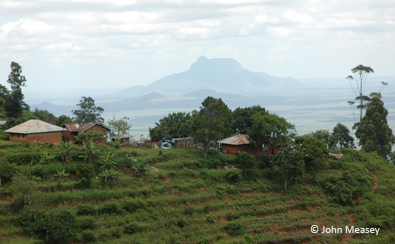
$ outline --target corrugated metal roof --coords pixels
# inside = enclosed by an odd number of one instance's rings
[[[65,124],[66,127],[69,132],[84,132],[96,125],[98,123],[89,122],[85,122],[87,123],[69,123]]]
[[[0,121],[0,125],[4,125],[7,121]]]
[[[63,128],[55,125],[50,124],[46,122],[39,120],[30,120],[11,128],[3,132],[10,133],[26,134],[35,133],[41,133],[52,132],[63,131]]]
[[[222,144],[237,145],[250,144],[249,138],[248,135],[244,134],[239,134],[219,141],[218,142]]]

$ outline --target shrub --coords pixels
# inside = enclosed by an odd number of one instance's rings
[[[240,176],[240,175],[237,170],[229,170],[225,175],[225,179],[230,183],[235,183],[239,181],[241,177]]]
[[[96,225],[95,220],[93,217],[87,216],[82,216],[84,217],[79,217],[77,218],[79,223],[80,227],[82,230],[91,229],[95,228]]]
[[[226,214],[226,218],[229,220],[227,221],[231,221],[237,219],[237,215],[231,212],[229,212]]]
[[[133,201],[127,200],[123,200],[121,203],[122,208],[127,211],[132,213],[136,211],[136,210],[142,206],[142,203],[140,201],[134,200]]]
[[[193,207],[189,206],[185,208],[184,213],[186,215],[192,215],[194,212],[195,211]]]
[[[17,170],[17,168],[16,164],[10,164],[6,159],[2,158],[0,158],[0,174],[1,184],[5,184],[11,181],[11,179],[15,174]]]
[[[129,223],[131,224],[127,224],[124,228],[124,233],[129,234],[133,234],[138,232],[139,231],[139,227],[138,227],[137,223]]]
[[[214,220],[216,219],[212,216],[207,216],[206,218],[206,222],[210,224],[212,224],[216,222]]]
[[[110,231],[110,235],[114,238],[120,238],[122,235],[122,229],[118,227],[114,227],[116,228],[111,228]]]
[[[92,230],[85,230],[81,232],[82,241],[85,243],[92,243],[97,242],[97,239]]]
[[[231,236],[235,236],[242,235],[244,234],[246,230],[246,226],[245,223],[233,222],[229,222],[223,227],[226,232]]]
[[[105,213],[109,214],[116,213],[118,209],[119,209],[117,204],[114,202],[109,202],[107,203],[103,204],[105,205],[100,206],[98,210],[101,214]]]
[[[64,243],[71,239],[75,238],[76,234],[78,231],[78,222],[76,218],[74,213],[68,210],[64,209],[54,209],[54,210],[47,212],[41,216],[33,225],[33,231],[37,237],[41,239],[46,243]]]
[[[179,218],[176,222],[177,226],[181,228],[182,228],[188,225],[188,221],[187,223],[182,217],[180,220]]]
[[[88,204],[78,204],[77,208],[77,212],[78,216],[85,215],[96,215],[97,213],[97,209],[94,207]]]

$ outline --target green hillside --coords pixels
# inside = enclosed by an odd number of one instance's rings
[[[265,162],[259,163],[258,168],[250,175],[244,177],[240,169],[225,170],[224,166],[233,165],[237,168],[235,157],[223,154],[214,150],[209,151],[207,160],[202,159],[201,149],[140,149],[122,148],[117,150],[114,167],[121,172],[120,176],[104,183],[104,156],[100,159],[96,156],[90,166],[83,161],[83,152],[78,150],[71,151],[71,164],[63,164],[60,152],[56,147],[0,141],[0,174],[3,184],[0,188],[0,240],[4,243],[86,243],[91,242],[114,243],[393,243],[395,239],[393,231],[395,224],[394,166],[375,154],[370,154],[348,149],[342,151],[343,156],[339,159],[326,159],[315,176],[305,173],[303,183],[291,185],[285,192],[283,185],[271,172]],[[380,228],[379,234],[345,234],[345,225],[359,227]],[[332,234],[310,233],[311,225],[342,228],[343,233]],[[141,177],[134,170],[139,163],[149,164],[148,170]],[[113,148],[103,147],[100,155],[108,155]],[[30,164],[33,156],[32,178],[29,182]]]

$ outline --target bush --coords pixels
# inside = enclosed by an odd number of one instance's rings
[[[139,231],[139,227],[138,227],[137,223],[129,223],[131,224],[127,224],[124,228],[124,233],[129,234],[133,234],[138,232]]]
[[[6,159],[2,158],[0,158],[0,172],[1,184],[5,184],[11,181],[11,179],[15,174],[17,170],[17,168],[16,164],[10,164]]]
[[[118,209],[119,209],[118,205],[114,202],[109,202],[107,203],[103,204],[105,205],[100,206],[98,210],[101,214],[105,213],[110,214],[117,213]]]
[[[87,216],[82,216],[84,217],[79,217],[78,220],[80,227],[82,230],[91,229],[95,228],[96,225],[95,220],[93,217]]]
[[[0,140],[7,140],[8,142],[9,138],[9,134],[8,133],[4,133],[3,130],[0,130]]]
[[[77,208],[77,212],[78,216],[85,215],[97,215],[97,209],[94,207],[88,204],[78,204]]]
[[[78,222],[76,218],[74,213],[68,210],[64,209],[57,209],[44,213],[33,225],[33,231],[37,237],[41,239],[46,243],[64,243],[76,237],[76,233],[78,232]]]
[[[190,207],[186,207],[184,211],[184,214],[187,215],[192,215],[194,212],[195,211],[193,207],[189,206]]]
[[[246,228],[246,227],[245,223],[233,222],[229,222],[223,227],[226,232],[231,236],[236,236],[245,234]]]
[[[142,206],[142,203],[139,201],[135,200],[129,201],[131,200],[123,200],[121,203],[122,208],[127,211],[132,213],[136,211],[136,210]]]
[[[216,222],[214,220],[216,219],[212,216],[207,216],[206,218],[206,222],[210,224],[212,224]]]
[[[97,242],[97,239],[92,230],[85,230],[81,232],[82,241],[85,243],[92,243]]]
[[[235,183],[239,181],[241,177],[240,176],[240,175],[237,170],[229,170],[225,175],[225,179],[230,183]]]

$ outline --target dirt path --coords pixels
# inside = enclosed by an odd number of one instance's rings
[[[368,169],[368,170],[374,179],[374,183],[373,183],[371,192],[375,192],[374,191],[378,186],[378,176],[375,175],[372,171]],[[347,213],[348,221],[348,226],[355,226],[355,214],[353,213],[349,213],[348,215]],[[351,234],[349,233],[344,233],[344,235],[342,237],[343,244],[348,244],[349,241],[351,237]],[[357,202],[361,199],[359,197],[356,202]]]
[[[378,176],[377,176],[370,170],[368,170],[374,179],[374,181],[371,192],[375,192],[373,191],[377,188],[378,184]]]

